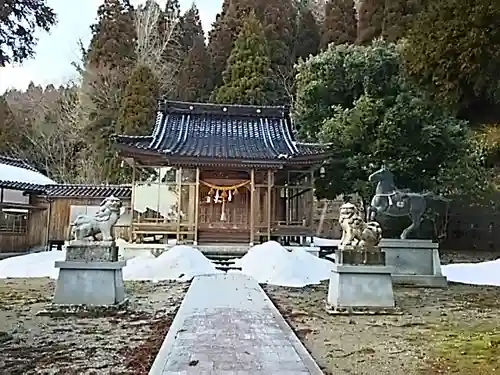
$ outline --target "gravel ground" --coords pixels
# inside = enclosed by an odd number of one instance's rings
[[[396,302],[401,311],[400,315],[342,316],[329,315],[325,308],[327,285],[327,281],[320,285],[297,289],[272,286],[263,287],[327,375],[421,375],[425,374],[486,375],[500,374],[500,288],[452,284],[446,289],[395,288]],[[53,295],[54,281],[47,279],[0,279],[0,375],[33,374],[138,374],[147,374],[149,369],[188,287],[188,283],[163,282],[155,284],[147,282],[126,282],[131,304],[127,310],[108,314],[98,318],[84,315],[54,318],[36,315],[46,307]],[[482,254],[447,253],[442,255],[442,262],[476,262],[498,258],[496,254]]]
[[[138,282],[126,283],[130,301],[128,308],[122,311],[106,313],[106,316],[92,317],[83,313],[78,316],[53,317],[35,315],[44,309],[53,296],[54,281],[47,279],[8,279],[0,281],[0,374],[66,374],[147,374],[173,318],[188,287],[187,283],[164,282],[155,284],[146,282]]]
[[[395,300],[401,311],[401,315],[365,315],[343,316],[328,314],[325,307],[328,286],[326,282],[321,285],[298,289],[270,286],[263,287],[326,374],[345,375],[405,375],[430,374],[491,375],[500,373],[500,296],[500,288],[490,287],[478,287],[456,284],[450,285],[448,289],[395,288]]]

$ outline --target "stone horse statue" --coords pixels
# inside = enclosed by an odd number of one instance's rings
[[[408,216],[411,220],[411,225],[406,228],[400,235],[400,239],[407,239],[409,234],[419,228],[424,214],[427,208],[427,200],[430,199],[444,201],[449,201],[431,192],[421,193],[416,193],[406,189],[400,189],[395,186],[393,173],[383,165],[380,169],[370,175],[368,179],[370,183],[377,183],[375,193],[367,210],[367,220],[374,221],[377,216],[381,214],[393,217],[399,217]]]

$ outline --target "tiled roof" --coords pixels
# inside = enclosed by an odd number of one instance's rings
[[[13,181],[4,181],[0,180],[0,188],[10,189],[15,190],[20,190],[32,192],[36,192],[40,193],[44,191],[45,186],[32,183]]]
[[[130,198],[132,193],[131,185],[91,185],[69,184],[59,184],[57,185],[47,185],[43,187],[45,191],[44,195],[51,197],[98,198],[105,198],[111,196],[118,198]]]
[[[36,168],[31,165],[25,160],[18,158],[13,157],[4,155],[0,155],[0,164],[3,164],[12,166],[31,170],[37,172],[39,172]]]
[[[152,152],[162,155],[167,158],[198,158],[233,161],[255,161],[284,163],[289,160],[306,158],[306,159],[323,154],[324,150],[314,146],[296,143],[293,135],[289,111],[288,107],[266,107],[205,104],[164,101],[160,103],[153,132],[150,136],[133,136],[117,135],[113,136],[113,140],[119,148],[123,147]]]
[[[70,198],[105,198],[110,196],[114,196],[118,198],[130,198],[132,194],[131,185],[104,185],[70,184],[41,185],[30,183],[10,181],[0,181],[0,188],[17,190],[21,190],[35,194],[49,197]]]

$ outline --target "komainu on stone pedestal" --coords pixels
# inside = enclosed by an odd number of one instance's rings
[[[125,300],[125,293],[122,270],[126,263],[118,260],[118,249],[115,243],[113,229],[120,216],[122,204],[118,198],[108,196],[101,204],[101,209],[94,216],[80,215],[73,224],[72,234],[73,238],[67,247],[65,260],[56,262],[55,267],[59,268],[59,275],[55,291],[53,302],[56,305],[112,306],[122,304]],[[102,235],[102,240],[96,240],[98,234]]]
[[[340,207],[339,221],[342,231],[342,236],[340,246],[345,248],[349,248],[353,250],[378,250],[378,245],[382,238],[382,230],[378,222],[371,222],[365,223],[356,206],[350,203],[346,203]]]
[[[122,207],[122,203],[120,199],[113,197],[106,197],[101,203],[101,208],[94,216],[86,215],[79,215],[72,224],[72,231],[71,233],[74,240],[92,239],[97,240],[97,235],[101,234],[103,241],[110,241],[114,240],[114,236],[113,229],[117,222],[120,216],[120,212]]]
[[[340,209],[339,222],[343,232],[339,248],[336,252],[336,263],[333,268],[329,283],[328,304],[334,313],[355,312],[368,312],[394,309],[395,305],[391,277],[391,267],[387,267],[385,261],[385,254],[380,251],[379,244],[382,238],[382,231],[380,225],[375,222],[364,222],[356,206],[350,203],[346,203]]]

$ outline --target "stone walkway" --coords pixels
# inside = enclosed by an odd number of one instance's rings
[[[298,375],[322,375],[322,372],[275,307],[255,280],[244,275],[235,273],[201,276],[194,279],[150,371],[150,375],[174,374],[179,375]]]

